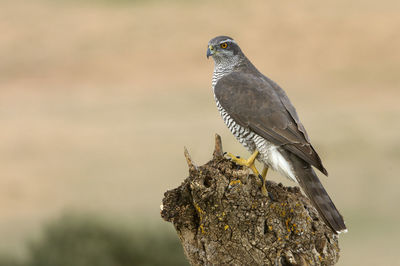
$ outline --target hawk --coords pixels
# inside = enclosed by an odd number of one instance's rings
[[[227,36],[219,36],[208,41],[207,58],[211,56],[214,60],[214,71],[212,79],[212,86],[217,107],[226,125],[241,144],[251,152],[250,158],[246,160],[235,156],[230,153],[226,154],[237,164],[249,167],[262,181],[262,194],[268,195],[265,185],[265,177],[269,168],[277,171],[288,178],[298,183],[309,198],[326,224],[336,233],[347,231],[343,218],[327,193],[313,169],[313,166],[324,174],[329,175],[324,167],[319,156],[311,144],[305,128],[300,121],[296,111],[286,94],[277,84],[257,70],[257,69],[243,53],[235,40]],[[254,164],[256,159],[265,165],[261,175]]]

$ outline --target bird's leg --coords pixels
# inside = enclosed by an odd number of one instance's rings
[[[259,173],[254,164],[255,159],[257,156],[259,152],[256,150],[247,160],[236,156],[230,153],[226,153],[227,156],[231,158],[231,162],[232,161],[238,165],[245,166],[250,168],[253,170],[254,174],[259,175]]]
[[[257,156],[258,156],[259,152],[257,149],[247,160],[242,158],[238,158],[238,157],[230,153],[226,153],[227,156],[230,157],[233,162],[239,165],[249,167],[253,172],[256,176],[260,178],[262,184],[262,188],[261,190],[263,195],[268,195],[265,185],[265,177],[267,173],[268,169],[268,167],[264,167],[262,174],[260,174],[256,168],[254,163]]]
[[[268,194],[266,187],[266,176],[269,168],[267,167],[269,166],[264,165],[264,167],[261,175],[262,179],[262,186],[261,190],[263,195],[267,196]]]

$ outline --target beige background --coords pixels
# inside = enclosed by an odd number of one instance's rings
[[[163,192],[178,185],[188,175],[182,147],[186,145],[197,164],[205,163],[211,156],[214,132],[222,135],[225,149],[246,157],[247,153],[235,140],[225,127],[216,109],[211,89],[213,62],[205,57],[208,39],[221,34],[233,36],[256,66],[285,89],[295,106],[330,175],[321,179],[348,223],[349,233],[341,236],[342,253],[339,265],[393,265],[400,262],[398,252],[399,222],[400,118],[399,89],[400,51],[400,5],[398,1],[342,0],[323,3],[315,1],[163,1],[137,2],[122,1],[2,0],[0,4],[0,233],[0,251],[23,254],[25,240],[37,234],[43,224],[67,210],[98,212],[141,224],[148,223],[163,227],[169,227],[159,219],[159,207]],[[290,184],[279,175],[273,174],[269,178]]]

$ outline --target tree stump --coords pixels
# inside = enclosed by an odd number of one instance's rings
[[[248,169],[243,168],[224,158],[220,137],[216,135],[213,159],[204,165],[199,167],[194,164],[185,147],[185,155],[189,168],[189,175],[178,188],[167,191],[164,195],[161,216],[165,221],[172,222],[182,243],[185,253],[191,265],[333,265],[339,260],[338,236],[324,223],[307,197],[303,196],[298,187],[286,187],[268,180],[266,185],[270,196],[262,196],[259,179],[250,173]]]

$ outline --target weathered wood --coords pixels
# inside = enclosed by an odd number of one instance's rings
[[[308,199],[300,191],[299,187],[285,187],[281,184],[277,184],[271,181],[267,182],[268,197],[263,196],[260,189],[259,179],[249,173],[249,170],[238,166],[223,157],[221,138],[216,134],[216,142],[213,159],[203,166],[196,167],[185,148],[185,154],[189,167],[189,177],[177,188],[167,191],[164,196],[161,215],[164,220],[172,222],[182,243],[186,255],[191,265],[333,265],[338,261],[339,257],[338,237],[331,230],[319,217],[317,212]]]

